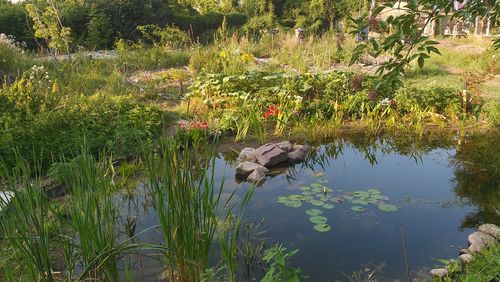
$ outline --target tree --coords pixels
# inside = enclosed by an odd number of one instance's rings
[[[33,27],[35,31],[35,37],[40,38],[45,40],[51,52],[54,56],[62,52],[66,52],[69,54],[70,50],[71,34],[71,29],[62,25],[60,14],[54,3],[51,1],[44,11],[39,9],[35,4],[27,4],[26,9],[33,22]]]
[[[472,18],[480,17],[489,19],[494,28],[499,26],[500,5],[494,0],[469,0],[465,6],[458,11],[454,9],[455,0],[417,0],[409,1],[403,6],[401,1],[391,0],[372,10],[371,17],[373,18],[380,14],[384,9],[398,9],[403,11],[396,16],[390,16],[385,20],[380,21],[380,29],[382,36],[377,39],[368,37],[366,33],[369,23],[368,14],[351,19],[352,34],[361,36],[364,40],[355,48],[351,64],[357,61],[364,53],[368,52],[374,57],[387,53],[391,54],[393,58],[380,66],[377,71],[379,77],[377,87],[380,88],[385,86],[396,87],[401,86],[406,66],[416,60],[421,69],[431,53],[440,54],[437,42],[424,35],[425,27],[444,14],[455,19],[466,21]],[[500,38],[496,37],[493,44],[496,49],[500,48]]]
[[[113,29],[112,24],[110,18],[106,14],[99,12],[92,15],[90,20],[87,25],[88,35],[87,40],[87,44],[90,48],[99,49],[110,47],[113,42]]]

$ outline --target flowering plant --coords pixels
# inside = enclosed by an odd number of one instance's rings
[[[268,120],[267,119],[273,116],[278,116],[280,112],[279,109],[279,105],[270,105],[267,111],[262,115],[262,119]]]

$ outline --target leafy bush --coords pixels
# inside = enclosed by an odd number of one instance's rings
[[[190,54],[186,51],[173,51],[167,48],[151,48],[142,43],[131,43],[121,39],[116,44],[116,49],[121,63],[124,68],[132,70],[142,69],[143,70],[176,67],[188,65]]]
[[[43,68],[37,67],[10,86],[5,84],[0,90],[0,129],[2,133],[0,137],[0,159],[9,166],[15,162],[14,148],[25,158],[35,153],[46,167],[61,154],[70,155],[76,153],[79,148],[83,138],[87,139],[88,146],[94,153],[107,147],[116,157],[120,157],[139,152],[139,141],[150,140],[160,134],[164,117],[162,111],[156,107],[143,105],[135,102],[131,96],[111,96],[100,93],[89,95],[66,95],[60,91],[56,83],[52,82]]]
[[[255,59],[253,55],[237,49],[212,47],[207,47],[199,46],[193,50],[189,64],[190,68],[196,72],[213,73],[220,73],[228,75],[242,74],[255,67]]]
[[[26,62],[27,59],[21,48],[20,44],[16,42],[12,36],[8,36],[0,32],[0,83],[3,79],[3,76],[7,75],[10,73],[15,73],[19,71],[23,66]]]
[[[413,111],[417,108],[423,111],[431,111],[451,117],[455,117],[460,113],[461,107],[461,99],[458,93],[459,93],[457,89],[445,87],[435,87],[422,89],[413,87],[406,87],[398,90],[395,95],[394,99],[396,102],[399,110],[405,113],[409,113]]]
[[[102,13],[96,13],[92,15],[90,20],[87,24],[88,35],[87,38],[87,44],[90,48],[97,49],[102,49],[111,46],[113,39],[113,31],[112,22],[110,18],[106,14]]]
[[[500,101],[496,100],[491,100],[493,101],[490,101],[485,104],[483,109],[486,114],[488,120],[490,124],[497,128],[500,127]]]
[[[160,47],[174,50],[175,49],[179,49],[187,47],[190,44],[191,40],[188,34],[177,27],[173,26],[167,26],[162,28],[156,25],[146,25],[142,26],[138,26],[137,28],[142,34],[144,38],[150,41],[157,47]]]
[[[249,72],[241,75],[228,75],[218,74],[200,75],[191,86],[188,96],[191,99],[199,99],[211,109],[207,114],[209,119],[215,122],[220,129],[237,131],[237,138],[242,140],[250,128],[256,134],[260,135],[269,124],[275,124],[275,132],[281,134],[291,124],[306,121],[318,115],[327,119],[343,109],[337,105],[349,101],[355,104],[348,113],[357,113],[366,110],[355,103],[362,103],[368,99],[364,86],[356,90],[351,87],[351,81],[355,76],[350,73],[336,72],[315,75],[309,74],[300,75],[276,74],[261,72]]]

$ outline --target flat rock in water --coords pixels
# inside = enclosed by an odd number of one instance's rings
[[[259,164],[251,162],[241,162],[236,168],[236,174],[241,175],[248,175],[250,174],[257,169],[262,170],[263,170],[265,174],[268,170],[268,169]]]
[[[255,169],[247,178],[247,181],[255,183],[258,183],[264,180],[265,180],[267,169],[264,167],[263,167]]]
[[[496,225],[492,224],[484,224],[480,226],[479,225],[478,231],[488,235],[496,239],[496,240],[500,240],[500,227]]]
[[[276,146],[277,146],[281,149],[287,152],[293,151],[292,150],[293,146],[292,145],[289,141],[282,141],[284,142],[277,143]]]
[[[304,160],[308,150],[306,146],[300,145],[295,145],[294,147],[293,145],[292,151],[288,153],[289,161],[294,162],[299,162]]]
[[[278,147],[276,144],[268,143],[256,149],[254,153],[257,162],[266,167],[273,166],[284,162],[288,160],[288,156],[287,152]]]
[[[14,196],[14,193],[13,193],[9,191],[0,191],[0,212],[9,204],[11,200]]]
[[[472,252],[479,252],[483,249],[487,247],[493,246],[496,242],[496,239],[491,236],[481,232],[477,231],[468,236],[468,240],[470,245],[468,249]]]
[[[439,268],[435,269],[432,269],[430,272],[430,274],[434,277],[443,278],[447,276],[448,272],[448,270],[443,268]]]
[[[240,152],[238,160],[241,162],[251,162],[255,161],[255,158],[254,153],[255,149],[253,148],[245,148]]]

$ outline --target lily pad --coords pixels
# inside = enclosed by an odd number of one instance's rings
[[[298,208],[302,206],[302,202],[300,201],[294,201],[290,200],[283,204],[285,205],[285,206],[294,208]]]
[[[316,216],[311,216],[309,219],[310,222],[316,224],[318,224],[323,223],[323,224],[327,222],[327,218],[323,216],[318,215]]]
[[[370,198],[366,200],[368,201],[367,202],[371,204],[378,204],[379,202],[379,201],[375,199]]]
[[[341,197],[336,196],[336,197],[331,198],[330,200],[335,203],[341,203],[345,200]]]
[[[329,197],[325,196],[323,196],[319,198],[319,200],[324,201],[328,201],[329,199]]]
[[[315,193],[322,193],[323,191],[324,190],[320,187],[313,187],[311,191]]]
[[[324,186],[322,185],[324,184],[320,183],[315,182],[317,183],[312,183],[310,186],[313,188],[321,188]]]
[[[320,177],[324,176],[324,173],[322,172],[316,172],[318,173],[313,173],[313,176],[316,177]]]
[[[317,216],[323,213],[322,212],[322,211],[318,209],[308,209],[310,210],[306,210],[305,213],[310,216]]]
[[[362,198],[365,197],[367,197],[365,198],[369,197],[369,193],[365,191],[356,191],[352,193],[354,194],[353,195],[356,197]]]
[[[380,200],[384,199],[384,196],[383,196],[379,194],[372,194],[369,199]]]
[[[381,192],[377,189],[369,189],[367,192],[371,194],[381,194]]]
[[[281,196],[277,198],[277,202],[280,203],[284,204],[285,202],[289,201],[287,197],[283,197]]]
[[[397,210],[398,208],[396,206],[388,204],[382,204],[378,206],[379,209],[386,212],[392,212]]]
[[[299,201],[304,200],[304,196],[303,195],[291,194],[293,195],[289,195],[288,198],[288,199],[296,201]]]
[[[355,205],[368,205],[368,202],[364,200],[356,199],[352,200],[352,203]]]
[[[308,196],[312,195],[315,193],[311,191],[305,191],[301,193],[303,194],[301,195]]]
[[[364,208],[360,206],[355,206],[351,207],[351,210],[358,212],[360,212],[364,210]]]
[[[318,232],[327,232],[331,230],[331,226],[325,223],[322,223],[314,225],[314,230]]]
[[[318,198],[321,198],[325,196],[324,193],[317,193],[314,195]]]
[[[312,200],[310,203],[315,206],[323,206],[324,202],[322,201],[316,200]]]
[[[317,182],[325,184],[329,182],[328,181],[327,179],[324,179],[320,180]]]
[[[334,205],[330,203],[325,203],[322,207],[326,209],[333,209],[334,207]]]
[[[303,186],[299,188],[299,189],[303,191],[307,191],[311,190],[311,187],[307,186]]]

